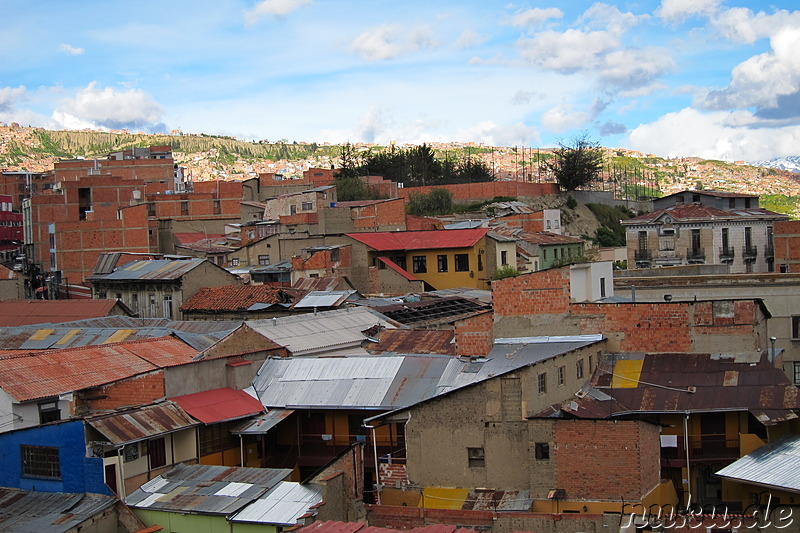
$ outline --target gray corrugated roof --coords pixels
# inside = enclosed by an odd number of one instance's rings
[[[362,332],[376,325],[394,328],[394,323],[384,316],[367,308],[347,308],[338,310],[295,316],[280,317],[272,319],[248,321],[248,326],[260,334],[287,348],[293,355],[303,355],[316,354],[348,347],[358,347],[366,338]]]
[[[470,361],[439,355],[358,356],[342,358],[311,357],[293,358],[272,358],[265,361],[254,381],[254,386],[261,401],[267,408],[349,408],[387,410],[403,408],[440,394],[512,371],[596,342],[601,336],[577,336],[573,337],[538,337],[507,339],[505,343],[496,344],[487,358]]]
[[[88,279],[95,281],[122,281],[147,279],[148,280],[172,280],[180,278],[207,260],[198,258],[171,260],[147,260],[133,261],[122,266],[109,273],[92,275]]]
[[[322,487],[314,484],[302,485],[298,483],[283,481],[258,499],[230,518],[230,522],[245,522],[265,524],[293,525],[300,521],[300,517],[312,511],[312,507],[322,502]]]
[[[352,290],[335,290],[333,291],[311,291],[293,305],[294,308],[317,308],[332,307],[340,305],[345,302],[348,298],[358,291]]]
[[[0,488],[0,530],[11,533],[50,532],[65,532],[76,527],[114,505],[117,499],[104,495],[87,493],[83,494],[40,492],[32,492],[9,488]]]
[[[269,409],[266,413],[254,416],[241,423],[230,431],[234,434],[264,434],[291,415],[295,411],[290,409]]]
[[[800,448],[800,435],[791,435],[772,443],[763,446],[739,459],[716,473],[716,475],[747,483],[800,493]]]
[[[258,498],[291,474],[291,469],[274,469],[180,464],[168,472],[146,483],[126,498],[125,503],[132,507],[163,511],[187,512],[217,515],[228,515],[238,511]]]

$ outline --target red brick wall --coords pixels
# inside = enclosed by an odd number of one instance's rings
[[[97,411],[146,404],[166,396],[163,370],[138,376],[93,389],[85,395],[90,399],[83,399],[82,404],[92,410]]]
[[[800,221],[783,221],[775,223],[773,236],[774,246],[774,257],[777,271],[779,265],[787,265],[787,272],[800,272]]]
[[[554,486],[565,489],[567,499],[615,500],[639,500],[660,483],[660,454],[659,426],[639,421],[588,420],[559,420],[553,422],[555,447],[551,445],[551,461],[555,461],[556,478]]]
[[[369,229],[374,228],[377,230],[380,226],[387,225],[392,225],[403,226],[406,220],[404,199],[398,199],[396,200],[383,202],[360,207],[355,207],[351,208],[351,217],[353,221],[353,227],[356,229]]]
[[[556,194],[560,192],[557,184],[549,183],[544,184],[509,181],[475,183],[420,187],[406,187],[398,190],[398,195],[403,198],[407,198],[413,193],[419,193],[428,194],[432,188],[442,188],[448,190],[452,193],[455,200],[490,200],[496,197],[537,197]]]
[[[510,227],[523,229],[525,231],[534,233],[543,232],[545,231],[544,224],[544,212],[542,211],[531,213],[523,213],[514,215],[510,215],[502,217],[501,221]]]
[[[434,218],[417,216],[410,215],[406,215],[405,219],[406,229],[408,231],[420,231],[427,230],[442,229],[442,224],[440,220]]]
[[[487,356],[493,347],[493,315],[491,311],[462,320],[455,322],[455,328],[456,350],[457,355],[480,356]]]
[[[493,307],[497,316],[518,316],[536,314],[557,314],[569,312],[570,296],[570,276],[569,267],[520,275],[491,282],[493,297]]]

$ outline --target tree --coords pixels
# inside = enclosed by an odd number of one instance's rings
[[[546,161],[547,168],[552,171],[562,189],[572,191],[593,181],[599,177],[603,164],[603,153],[598,143],[590,141],[585,133],[572,141],[572,145],[566,145],[559,141],[559,148],[554,151],[554,157]]]
[[[418,193],[412,193],[407,204],[407,213],[419,216],[431,216],[449,214],[453,212],[453,196],[451,192],[445,189],[438,188],[434,188],[428,194]]]

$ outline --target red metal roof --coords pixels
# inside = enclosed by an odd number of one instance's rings
[[[384,264],[392,270],[396,272],[405,278],[410,281],[419,281],[418,279],[402,268],[394,262],[389,259],[385,257],[379,257],[378,259]]]
[[[247,310],[251,305],[259,303],[265,304],[290,303],[294,300],[284,291],[278,288],[264,285],[229,285],[218,287],[203,287],[181,306],[181,311],[211,311],[215,312],[224,311],[238,312]]]
[[[238,419],[260,413],[265,410],[261,402],[249,394],[241,390],[235,390],[227,387],[171,398],[171,399],[182,407],[189,415],[205,424],[209,424]]]
[[[45,323],[59,323],[92,318],[96,318],[108,316],[118,301],[111,299],[102,300],[71,299],[69,300],[6,300],[0,301],[0,327],[11,327]]]
[[[53,396],[102,385],[166,367],[192,362],[198,351],[174,337],[158,338],[102,345],[31,352],[24,354],[0,356],[0,387],[18,401],[24,401]]]
[[[439,249],[458,248],[466,248],[475,245],[489,230],[485,228],[476,228],[472,229],[439,230],[419,231],[389,232],[353,233],[346,235],[378,251]]]

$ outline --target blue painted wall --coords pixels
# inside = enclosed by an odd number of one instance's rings
[[[45,492],[94,493],[113,495],[104,482],[103,459],[86,457],[86,449],[84,425],[83,421],[68,421],[14,431],[0,434],[0,486]],[[46,479],[24,476],[22,472],[21,445],[48,446],[59,448],[59,455],[61,480]]]

